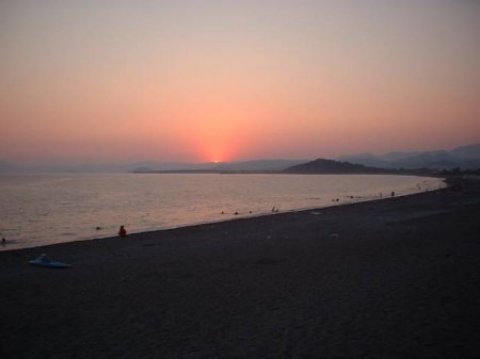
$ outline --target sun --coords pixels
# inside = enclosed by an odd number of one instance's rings
[[[228,160],[231,156],[232,149],[227,144],[220,141],[212,142],[214,141],[210,141],[204,144],[203,144],[201,152],[203,155],[202,157],[208,161],[217,164],[222,163]]]

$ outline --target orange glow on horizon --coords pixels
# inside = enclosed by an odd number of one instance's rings
[[[185,1],[180,2],[153,2],[145,7],[132,1],[113,8],[106,2],[30,2],[27,7],[11,2],[2,3],[2,14],[7,20],[2,39],[10,52],[0,63],[2,78],[0,85],[0,161],[22,162],[109,163],[152,160],[168,162],[222,162],[254,159],[283,158],[299,159],[336,156],[352,153],[430,150],[480,142],[478,58],[478,22],[470,2],[447,2],[426,4],[391,2],[386,6],[363,6],[356,1],[338,2],[226,2],[221,6],[213,2]]]
[[[201,161],[218,163],[223,162],[227,162],[235,159],[235,155],[236,149],[227,140],[220,138],[200,138],[197,144],[197,153]]]
[[[248,91],[242,92],[233,89],[227,84],[225,94],[215,90],[206,85],[199,88],[192,87],[191,91],[183,92],[171,93],[158,111],[153,111],[152,120],[156,119],[159,133],[166,134],[176,137],[179,142],[183,144],[198,161],[205,162],[224,162],[236,160],[244,149],[249,147],[260,126],[271,117],[265,109],[265,104],[249,95]],[[168,125],[163,119],[169,119]]]

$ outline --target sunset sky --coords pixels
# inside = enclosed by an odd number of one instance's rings
[[[125,162],[143,160],[204,162],[275,158],[330,158],[347,153],[439,149],[480,142],[480,0],[374,0],[328,1],[242,0],[232,1],[78,0],[1,0],[0,5],[0,160],[24,163],[80,163]]]

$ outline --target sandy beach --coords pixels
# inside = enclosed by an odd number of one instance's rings
[[[383,358],[474,358],[480,357],[480,240],[480,180],[465,180],[441,191],[322,209],[272,215],[220,223],[130,235],[125,238],[109,238],[13,251],[0,252],[0,358],[341,358],[360,357]],[[54,270],[29,265],[27,261],[41,254],[72,264],[70,269]]]

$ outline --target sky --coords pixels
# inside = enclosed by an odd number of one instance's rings
[[[144,160],[197,162],[279,158],[308,159],[366,152],[381,153],[397,150],[433,150],[480,142],[480,0],[341,0],[333,1],[239,0],[235,1],[189,0],[164,1],[146,0],[0,0],[0,160],[24,163],[122,163]]]

